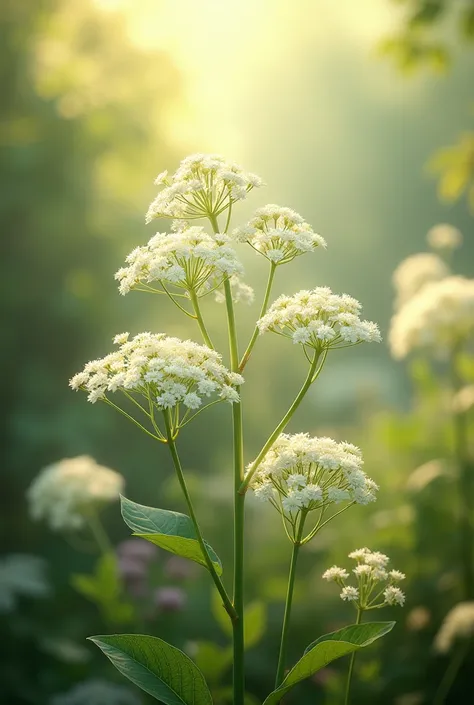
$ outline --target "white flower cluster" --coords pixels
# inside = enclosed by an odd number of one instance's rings
[[[349,572],[335,565],[324,572],[322,578],[330,582],[336,582],[342,589],[340,595],[342,600],[354,603],[358,609],[363,610],[377,609],[389,605],[403,605],[405,601],[405,595],[396,584],[405,579],[405,575],[399,571],[388,569],[389,557],[379,552],[374,552],[366,548],[354,550],[348,557],[358,562],[352,572],[357,578],[357,587],[350,585],[346,585],[346,581],[349,577]],[[379,583],[386,583],[385,587],[381,589]]]
[[[294,525],[298,514],[303,510],[309,511],[326,509],[329,505],[350,502],[366,504],[375,500],[378,487],[362,470],[363,461],[359,449],[348,442],[339,443],[329,438],[321,437],[310,437],[306,432],[293,435],[281,434],[272,447],[264,457],[250,482],[257,498],[268,501]],[[247,469],[247,473],[251,472],[253,467],[252,462]]]
[[[380,342],[381,338],[379,330],[374,322],[359,319],[361,304],[355,299],[346,294],[340,295],[333,294],[329,287],[318,287],[310,291],[304,290],[292,296],[281,295],[271,306],[268,311],[257,323],[261,334],[267,331],[272,331],[292,339],[295,344],[307,345],[319,352],[324,349],[349,346],[362,342]]]
[[[194,226],[169,233],[158,233],[151,238],[147,245],[135,248],[126,259],[128,266],[118,270],[115,277],[120,283],[119,289],[121,294],[126,294],[133,288],[145,288],[153,282],[159,282],[165,285],[172,285],[195,293],[200,296],[220,285],[225,278],[243,274],[243,268],[234,249],[230,246],[228,237],[222,234],[208,235],[202,227]]]
[[[165,171],[158,176],[155,183],[163,188],[149,207],[146,217],[146,222],[160,217],[193,219],[218,215],[237,201],[245,199],[251,189],[263,186],[263,181],[254,174],[246,172],[239,166],[218,155],[195,154],[184,158],[175,174],[170,175]]]
[[[197,409],[202,403],[203,398],[216,394],[222,399],[232,403],[239,401],[239,395],[235,388],[243,383],[243,378],[238,374],[229,372],[222,364],[220,355],[207,347],[188,340],[184,341],[161,334],[146,333],[140,334],[129,340],[127,333],[116,336],[113,343],[120,345],[118,350],[101,359],[95,360],[86,364],[84,370],[73,377],[69,382],[73,390],[83,389],[88,392],[88,400],[93,403],[106,397],[107,393],[119,391],[142,395],[159,410],[170,409],[182,404],[189,409]]]
[[[419,253],[409,257],[402,261],[394,271],[392,279],[396,292],[395,308],[398,309],[410,300],[429,283],[439,281],[450,275],[450,270],[439,256],[433,253]]]
[[[461,246],[462,242],[462,234],[458,229],[451,225],[442,223],[431,228],[427,234],[427,242],[433,249],[441,251],[451,251]]]
[[[451,609],[444,619],[440,629],[436,635],[434,645],[436,650],[441,653],[446,653],[450,651],[452,647],[458,639],[468,639],[474,635],[474,602],[461,602]]]
[[[392,353],[395,358],[402,359],[415,349],[430,349],[441,357],[458,344],[465,341],[474,334],[474,280],[458,276],[452,276],[435,283],[428,284],[401,309],[392,319],[389,340]]]
[[[45,519],[52,530],[73,529],[81,528],[86,522],[87,512],[104,504],[118,499],[124,488],[124,479],[119,473],[100,465],[90,456],[79,456],[74,458],[64,459],[43,469],[29,487],[27,494],[31,517],[36,520]]]
[[[257,210],[254,216],[245,226],[238,228],[233,232],[233,236],[240,241],[247,242],[258,252],[262,254],[270,261],[276,265],[287,263],[299,255],[312,251],[319,246],[326,247],[326,242],[323,237],[313,232],[311,226],[297,213],[289,208],[270,204]]]

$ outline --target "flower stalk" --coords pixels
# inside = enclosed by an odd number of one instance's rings
[[[288,638],[292,604],[297,565],[299,551],[302,544],[302,539],[306,513],[302,511],[296,538],[293,544],[290,565],[285,606],[280,645],[279,656],[275,684],[275,689],[280,685],[284,677]]]
[[[169,412],[163,412],[167,436],[167,442],[179,482],[181,488],[187,505],[190,517],[193,523],[197,538],[208,569],[219,593],[221,597],[225,608],[231,619],[235,619],[236,616],[234,608],[221,580],[218,576],[202,535],[191,499],[184,476],[173,433],[171,420]]]

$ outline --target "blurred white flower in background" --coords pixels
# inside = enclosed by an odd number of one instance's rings
[[[442,280],[450,274],[449,268],[437,254],[431,253],[418,253],[408,257],[399,264],[392,275],[392,280],[396,293],[395,309],[399,309],[423,289],[423,287],[430,283]]]
[[[470,639],[474,634],[474,602],[461,602],[449,611],[444,620],[435,638],[434,645],[436,651],[447,654],[458,639]]]
[[[27,492],[27,496],[31,517],[36,520],[44,519],[53,530],[76,529],[83,527],[86,523],[88,512],[99,508],[103,505],[118,499],[124,488],[124,478],[115,471],[100,465],[90,456],[79,456],[74,458],[64,459],[43,469],[33,481]]]
[[[458,276],[450,276],[438,282],[428,284],[399,310],[392,319],[389,339],[392,355],[397,359],[402,359],[415,350],[422,349],[428,350],[438,357],[444,357],[457,346],[467,341],[474,333],[474,280]]]
[[[462,233],[456,228],[448,224],[441,223],[431,228],[427,234],[427,243],[434,249],[442,252],[451,251],[458,248],[462,245]]]

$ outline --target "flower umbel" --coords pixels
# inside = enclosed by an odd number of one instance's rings
[[[348,557],[358,562],[356,566],[352,571],[357,580],[357,587],[345,584],[350,575],[345,569],[335,566],[325,571],[322,578],[330,582],[336,582],[341,589],[340,598],[345,601],[351,601],[360,612],[380,608],[390,605],[396,605],[403,606],[406,597],[397,584],[405,579],[405,575],[397,570],[388,570],[389,557],[379,552],[374,552],[366,548],[354,550]]]
[[[90,456],[77,456],[79,457],[62,460],[43,469],[29,487],[27,494],[31,517],[35,519],[45,519],[52,530],[70,530],[82,528],[86,524],[89,512],[118,499],[124,488],[124,478],[115,471],[100,465]]]
[[[149,207],[146,217],[146,223],[159,217],[194,219],[212,216],[216,217],[236,202],[245,199],[251,189],[263,186],[263,181],[256,175],[245,171],[235,163],[229,162],[219,155],[193,154],[183,160],[175,174],[171,176],[165,171],[156,178],[155,183],[163,188]]]
[[[297,256],[314,250],[319,246],[326,247],[326,243],[323,237],[313,232],[311,226],[297,213],[291,209],[271,204],[257,210],[253,218],[245,226],[235,229],[233,235],[240,241],[247,242],[258,252],[264,255],[268,260],[276,265],[288,263]]]
[[[304,542],[315,534],[322,522],[324,513],[328,521],[327,511],[332,506],[344,503],[348,506],[355,503],[366,504],[376,500],[377,485],[362,471],[363,460],[359,449],[348,443],[339,443],[329,438],[312,438],[306,433],[292,435],[282,434],[267,453],[253,475],[250,484],[258,498],[271,503],[281,513],[292,541],[296,538],[296,528],[302,513],[307,514],[314,511],[318,513],[315,525]],[[253,463],[248,466],[247,473],[252,472]]]
[[[120,283],[119,290],[122,295],[133,289],[148,291],[156,291],[151,285],[156,282],[162,286],[171,286],[194,292],[199,297],[220,286],[225,278],[243,274],[243,268],[227,236],[222,234],[208,235],[203,227],[193,226],[169,233],[156,233],[145,246],[135,248],[128,256],[126,260],[128,266],[118,270],[115,277]]]
[[[278,333],[298,343],[314,349],[317,353],[332,348],[347,347],[362,342],[380,342],[381,338],[379,330],[375,323],[360,319],[359,314],[362,305],[355,299],[346,294],[336,295],[327,287],[319,287],[310,291],[303,290],[292,296],[281,295],[270,307],[268,311],[258,322],[260,333],[270,331]]]
[[[241,375],[230,372],[221,364],[221,356],[213,350],[193,342],[146,332],[128,340],[128,334],[117,335],[113,342],[119,345],[119,349],[103,358],[86,363],[84,370],[69,380],[72,390],[82,389],[88,392],[88,399],[92,404],[101,399],[113,405],[108,395],[120,391],[133,405],[132,409],[139,409],[141,421],[145,418],[151,424],[159,439],[163,440],[155,415],[156,411],[173,411],[172,424],[175,432],[187,422],[190,412],[200,408],[205,398],[215,395],[220,399],[233,403],[239,401],[239,395],[235,388],[243,383]]]

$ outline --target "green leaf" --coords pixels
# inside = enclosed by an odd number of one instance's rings
[[[392,630],[396,622],[377,622],[358,625],[353,625],[321,637],[308,646],[303,656],[287,675],[281,685],[266,698],[263,705],[273,705],[280,702],[283,697],[294,685],[311,676],[329,663],[338,658],[356,651],[369,645]]]
[[[126,634],[122,635],[110,635],[89,637],[103,652],[120,672],[140,688],[166,705],[212,705],[212,698],[202,673],[189,657],[178,649],[158,638],[144,635]]]
[[[192,520],[186,515],[171,511],[149,507],[133,502],[125,497],[121,497],[121,506],[122,516],[125,522],[132,530],[136,536],[143,538],[168,551],[182,557],[187,558],[207,567],[204,555],[198,542]],[[206,542],[206,546],[217,574],[222,575],[222,566],[219,559],[211,547]]]
[[[244,631],[244,641],[245,649],[249,649],[256,645],[260,641],[264,634],[266,627],[267,616],[266,607],[264,603],[260,601],[256,601],[249,604],[245,612]]]

